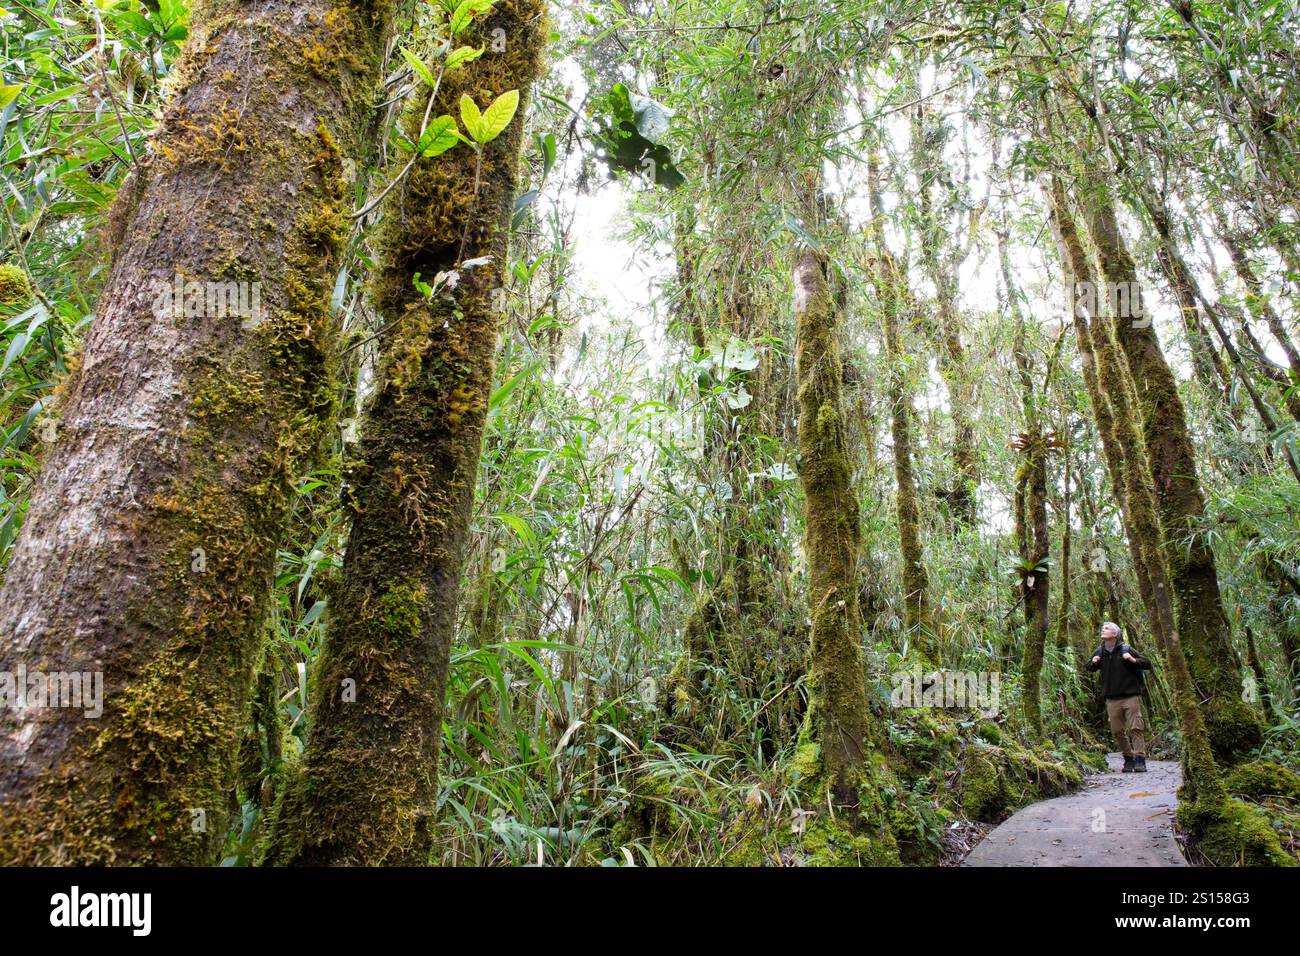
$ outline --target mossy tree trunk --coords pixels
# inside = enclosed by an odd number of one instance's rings
[[[1017,535],[1022,565],[1020,571],[1021,597],[1025,611],[1027,627],[1022,656],[1022,675],[1026,721],[1034,734],[1042,735],[1041,698],[1041,676],[1049,619],[1050,573],[1047,564],[1051,552],[1047,513],[1047,438],[1041,424],[1041,398],[1034,384],[1034,366],[1028,350],[1025,321],[1010,263],[1007,234],[1004,228],[998,233],[999,258],[1003,284],[1016,329],[1014,354],[1026,431],[1015,441],[1023,456],[1016,483],[1018,499],[1016,506]]]
[[[666,727],[669,736],[687,735],[695,747],[709,748],[738,729],[733,722],[716,717],[706,664],[725,671],[725,680],[748,699],[769,699],[802,676],[806,662],[806,644],[792,618],[803,615],[785,600],[779,586],[785,518],[780,500],[766,493],[763,483],[744,479],[765,469],[773,440],[788,431],[791,369],[789,359],[760,343],[777,332],[776,296],[767,281],[766,253],[754,248],[750,224],[731,207],[713,209],[708,238],[684,231],[680,214],[674,244],[678,285],[675,321],[698,351],[734,340],[754,343],[758,361],[752,370],[726,369],[728,399],[744,394],[746,400],[738,409],[718,395],[717,380],[710,376],[701,396],[707,414],[702,463],[709,487],[728,489],[715,499],[719,515],[703,543],[713,580],[684,622],[685,656],[673,670],[662,697],[673,722]],[[802,695],[786,694],[753,721],[771,743],[791,735],[801,719]],[[730,194],[731,202],[743,208],[747,200],[741,191]],[[697,569],[689,558],[684,567]]]
[[[304,0],[249,4],[223,0],[196,0],[191,6],[192,34],[170,80],[175,90],[145,156],[122,189],[111,212],[112,266],[76,370],[60,389],[56,443],[49,452],[0,596],[0,670],[103,671],[105,713],[95,721],[68,707],[3,714],[0,738],[1,863],[210,864],[224,835],[239,740],[269,601],[274,563],[296,481],[331,428],[336,400],[336,323],[327,309],[348,230],[344,157],[362,155],[391,11],[387,3]],[[244,284],[244,312],[209,285],[173,305],[161,295],[178,281]]]
[[[348,470],[346,500],[352,523],[340,583],[334,593],[317,675],[304,766],[281,809],[267,861],[279,864],[417,864],[430,862],[437,795],[437,766],[450,650],[455,634],[459,586],[495,361],[501,288],[505,282],[509,224],[516,187],[527,94],[540,69],[547,30],[541,0],[498,0],[490,15],[461,35],[466,43],[485,48],[481,58],[443,76],[429,116],[457,115],[462,94],[484,109],[504,92],[520,90],[522,106],[507,128],[477,154],[466,145],[416,162],[407,180],[392,190],[385,208],[375,300],[391,329],[383,343],[383,373],[363,419],[356,458]],[[417,140],[430,92],[421,89],[404,116],[408,136]],[[417,272],[425,283],[455,269],[460,279],[424,296],[412,282]]]
[[[1205,717],[1213,749],[1219,758],[1232,763],[1260,742],[1263,728],[1257,714],[1240,699],[1241,675],[1219,589],[1215,558],[1205,533],[1196,527],[1205,507],[1182,400],[1151,323],[1142,305],[1136,268],[1122,238],[1112,202],[1094,170],[1081,199],[1090,232],[1108,288],[1128,290],[1131,315],[1112,316],[1111,329],[1124,356],[1140,409],[1143,443],[1149,465],[1164,536],[1164,549],[1177,607],[1177,631],[1199,694],[1206,703]]]
[[[1261,555],[1258,560],[1261,576],[1273,589],[1266,600],[1266,610],[1282,652],[1284,679],[1283,684],[1287,691],[1287,697],[1294,699],[1293,689],[1300,674],[1300,623],[1288,605],[1300,598],[1300,579],[1295,576],[1283,561],[1272,555]]]
[[[809,247],[800,254],[793,271],[797,346],[799,476],[806,503],[805,551],[808,568],[808,601],[812,624],[810,668],[811,728],[821,752],[823,773],[837,803],[857,807],[865,757],[871,745],[861,649],[861,622],[856,579],[857,555],[860,541],[859,510],[851,479],[842,394],[842,364],[839,342],[839,315],[829,289],[824,259]]]
[[[1063,650],[1072,646],[1073,589],[1071,576],[1072,572],[1072,466],[1071,449],[1067,446],[1062,487],[1062,528],[1060,554],[1060,595],[1057,612],[1055,641],[1057,648]],[[1069,434],[1063,428],[1062,435]]]
[[[1165,653],[1175,693],[1175,701],[1184,738],[1184,777],[1189,798],[1203,793],[1208,799],[1222,799],[1222,789],[1190,671],[1181,647],[1167,584],[1151,492],[1143,479],[1145,464],[1132,431],[1132,421],[1121,390],[1113,387],[1121,371],[1114,367],[1113,343],[1097,342],[1106,334],[1090,305],[1096,301],[1076,288],[1078,283],[1090,281],[1091,269],[1062,182],[1054,176],[1049,183],[1050,217],[1066,277],[1068,301],[1074,305],[1073,319],[1084,364],[1085,382],[1092,399],[1104,445],[1114,448],[1106,454],[1113,485],[1122,492],[1129,518],[1129,534],[1135,568],[1146,567],[1150,575],[1149,618]],[[1126,440],[1118,434],[1126,423],[1130,430]]]
[[[1066,281],[1067,300],[1071,305],[1077,343],[1083,362],[1083,371],[1114,492],[1118,498],[1140,596],[1157,646],[1164,650],[1175,627],[1174,618],[1161,612],[1168,604],[1169,585],[1156,506],[1129,393],[1115,345],[1103,328],[1103,319],[1095,312],[1096,298],[1084,290],[1100,287],[1083,245],[1063,184],[1054,177],[1048,186],[1051,222]]]
[[[872,214],[872,233],[874,257],[871,273],[882,318],[886,351],[889,363],[887,394],[890,408],[896,493],[896,517],[900,542],[904,621],[909,640],[917,641],[933,664],[938,662],[930,633],[929,580],[922,551],[920,506],[913,466],[914,412],[908,382],[907,357],[903,339],[904,324],[910,324],[914,306],[906,276],[888,247],[883,231],[884,222],[878,147],[874,142],[868,153],[868,177]]]

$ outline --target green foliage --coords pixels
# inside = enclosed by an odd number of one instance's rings
[[[528,135],[497,308],[502,331],[493,386],[461,403],[483,402],[486,424],[442,727],[437,859],[454,865],[950,863],[952,826],[999,821],[1018,807],[1076,786],[1106,748],[1107,730],[1083,658],[1106,619],[1157,662],[1148,685],[1155,745],[1175,755],[1182,741],[1163,656],[1147,628],[1115,482],[1106,467],[1079,351],[1058,317],[1062,289],[1035,180],[1058,174],[1079,194],[1079,148],[1113,174],[1145,282],[1158,266],[1141,203],[1143,169],[1179,214],[1178,239],[1235,341],[1263,335],[1216,236],[1222,228],[1242,236],[1270,304],[1292,330],[1297,309],[1298,91],[1293,23],[1282,4],[1195,3],[1191,23],[1172,6],[963,4],[944,27],[906,3],[803,4],[776,16],[749,0],[655,8],[591,5],[557,20],[549,74],[520,114],[521,90],[473,90],[432,116],[436,92],[500,54],[477,29],[493,0],[416,4],[377,98],[384,150],[396,169],[357,169],[347,258],[331,304],[347,340],[338,388],[348,409],[321,468],[294,479],[290,534],[280,542],[264,671],[273,687],[276,747],[254,747],[224,862],[256,863],[266,812],[310,738],[307,705],[342,568],[355,489],[345,484],[380,345],[415,332],[401,315],[373,315],[374,226],[385,196],[410,201],[409,170],[421,159],[473,164],[516,121]],[[184,4],[98,1],[8,5],[0,70],[0,469],[0,568],[20,530],[65,379],[93,313],[120,223],[104,222],[109,203],[143,158],[171,64],[190,28]],[[1156,318],[1187,411],[1207,506],[1195,529],[1212,545],[1237,654],[1250,627],[1267,686],[1223,719],[1262,715],[1271,723],[1261,747],[1226,777],[1227,803],[1190,805],[1178,818],[1214,863],[1285,863],[1295,848],[1300,680],[1288,645],[1300,632],[1300,489],[1284,462],[1298,442],[1276,340],[1238,344],[1243,363],[1216,392],[1193,374],[1190,332],[1167,302]],[[855,557],[869,719],[882,738],[861,778],[877,796],[864,829],[823,814],[816,742],[799,739],[808,705],[809,602],[796,415],[791,259],[806,246],[825,254],[837,310],[845,443],[862,544]],[[893,381],[916,399],[912,459],[934,620],[906,626],[890,420]],[[889,708],[890,676],[921,661],[1002,676],[1000,713]],[[1045,423],[1051,555],[1021,559],[1012,518],[1028,408]],[[1041,677],[1045,749],[1023,726],[1024,578],[1050,579],[1052,622]],[[972,258],[958,276],[954,318],[967,366],[949,376],[940,292],[924,263],[924,243],[939,241],[939,259]],[[970,412],[979,520],[963,528],[952,499],[957,412]],[[886,349],[878,238],[883,235],[906,275],[898,355]],[[437,273],[416,255],[410,281],[429,301],[482,276],[480,259]],[[1259,386],[1282,425],[1257,435],[1242,377]],[[418,630],[407,593],[376,611],[408,639]],[[1000,230],[1013,250],[1015,290],[990,277]],[[881,164],[884,207],[877,209],[863,167],[870,154]],[[418,121],[399,131],[391,104],[411,94]],[[917,169],[911,136],[927,137],[937,164]],[[1019,392],[1017,351],[1029,354],[1029,402]],[[667,188],[634,193],[625,173]],[[487,215],[464,190],[466,217]],[[911,127],[917,109],[944,121]]]
[[[648,177],[654,183],[672,189],[680,186],[686,181],[674,164],[665,139],[669,131],[672,113],[656,101],[631,92],[621,83],[617,83],[594,107],[598,120],[598,130],[593,138],[609,168]]]

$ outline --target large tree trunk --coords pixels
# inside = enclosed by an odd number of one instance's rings
[[[1092,309],[1096,299],[1087,294],[1081,295],[1078,283],[1089,281],[1090,267],[1062,183],[1053,177],[1049,189],[1051,222],[1064,267],[1069,300],[1074,306],[1074,323],[1084,361],[1085,380],[1098,416],[1099,432],[1104,408],[1115,451],[1106,453],[1114,485],[1125,488],[1124,498],[1130,517],[1130,542],[1137,541],[1133,549],[1135,567],[1145,563],[1151,576],[1150,617],[1157,634],[1162,636],[1184,739],[1183,761],[1188,798],[1200,795],[1209,800],[1222,798],[1222,790],[1205,723],[1175,622],[1167,585],[1151,493],[1143,476],[1144,464],[1135,447],[1131,411],[1126,405],[1114,406],[1112,396],[1117,394],[1121,370],[1114,367],[1114,345],[1102,338],[1106,334]],[[1125,441],[1116,433],[1126,421],[1130,432]]]
[[[864,757],[871,744],[861,648],[861,622],[856,583],[857,554],[860,538],[858,506],[851,480],[842,397],[842,365],[838,340],[838,315],[828,287],[824,261],[811,249],[804,249],[794,268],[797,353],[799,474],[806,501],[805,547],[809,577],[808,602],[813,631],[810,664],[811,718],[813,733],[821,748],[822,767],[828,786],[839,804],[857,807]]]
[[[1129,392],[1117,350],[1095,309],[1095,296],[1085,291],[1098,288],[1062,184],[1053,178],[1049,190],[1051,223],[1064,271],[1078,347],[1083,360],[1083,378],[1090,397],[1112,485],[1119,502],[1140,595],[1156,645],[1164,650],[1176,625],[1172,616],[1161,609],[1170,607],[1169,586],[1156,507]]]
[[[199,0],[192,5],[193,33],[173,74],[175,89],[149,151],[112,207],[114,262],[78,367],[60,391],[57,441],[49,454],[0,595],[0,670],[103,671],[105,712],[99,720],[83,720],[81,709],[53,708],[0,716],[0,863],[210,863],[224,834],[238,740],[270,594],[273,566],[295,481],[330,428],[336,399],[336,325],[327,307],[348,229],[344,155],[361,153],[390,13],[388,4],[318,0],[254,3]],[[200,283],[245,283],[246,307],[259,295],[261,312],[239,314],[211,296],[187,296],[189,309],[173,309],[160,294],[178,279]]]
[[[1205,719],[1212,746],[1218,759],[1233,762],[1261,741],[1262,725],[1257,714],[1240,699],[1241,677],[1221,599],[1214,556],[1205,534],[1195,527],[1205,508],[1182,401],[1150,320],[1142,308],[1136,268],[1122,239],[1112,203],[1094,175],[1082,203],[1108,288],[1128,290],[1131,314],[1111,316],[1111,329],[1125,357],[1141,411],[1143,439],[1163,531],[1164,550],[1177,603],[1177,631],[1199,694],[1205,702]]]
[[[408,179],[389,194],[382,229],[376,303],[392,329],[383,345],[383,375],[366,411],[345,497],[352,523],[341,579],[334,593],[318,671],[303,772],[285,798],[268,860],[280,864],[416,864],[430,862],[437,795],[437,766],[450,648],[454,640],[460,579],[495,362],[499,312],[497,290],[504,284],[510,218],[516,186],[527,92],[540,71],[546,28],[541,0],[498,0],[489,17],[462,35],[464,42],[487,47],[481,58],[443,76],[430,116],[457,115],[462,94],[485,108],[507,90],[520,90],[522,107],[506,129],[477,154],[465,145],[415,164]],[[417,140],[430,94],[421,89],[405,116],[407,136]],[[459,269],[459,281],[423,296],[412,281],[416,273],[428,284],[440,273]],[[493,49],[493,36],[505,36],[505,50]],[[465,261],[485,258],[487,263],[464,268]]]

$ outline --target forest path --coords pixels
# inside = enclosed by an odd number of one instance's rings
[[[1119,753],[1107,754],[1110,773],[1089,775],[1081,791],[1034,804],[1019,811],[991,832],[966,858],[962,866],[1111,866],[1178,867],[1188,865],[1174,836],[1173,823],[1181,771],[1177,761],[1148,760],[1147,774],[1124,774],[1117,772],[1123,763]]]

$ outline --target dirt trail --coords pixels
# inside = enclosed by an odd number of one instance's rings
[[[1013,815],[989,834],[966,858],[962,866],[1117,866],[1172,867],[1187,866],[1173,833],[1173,816],[1177,803],[1175,793],[1182,777],[1178,762],[1149,760],[1146,774],[1111,773],[1090,775],[1079,792],[1031,805]],[[1117,771],[1123,762],[1119,754],[1108,754],[1111,771]]]

